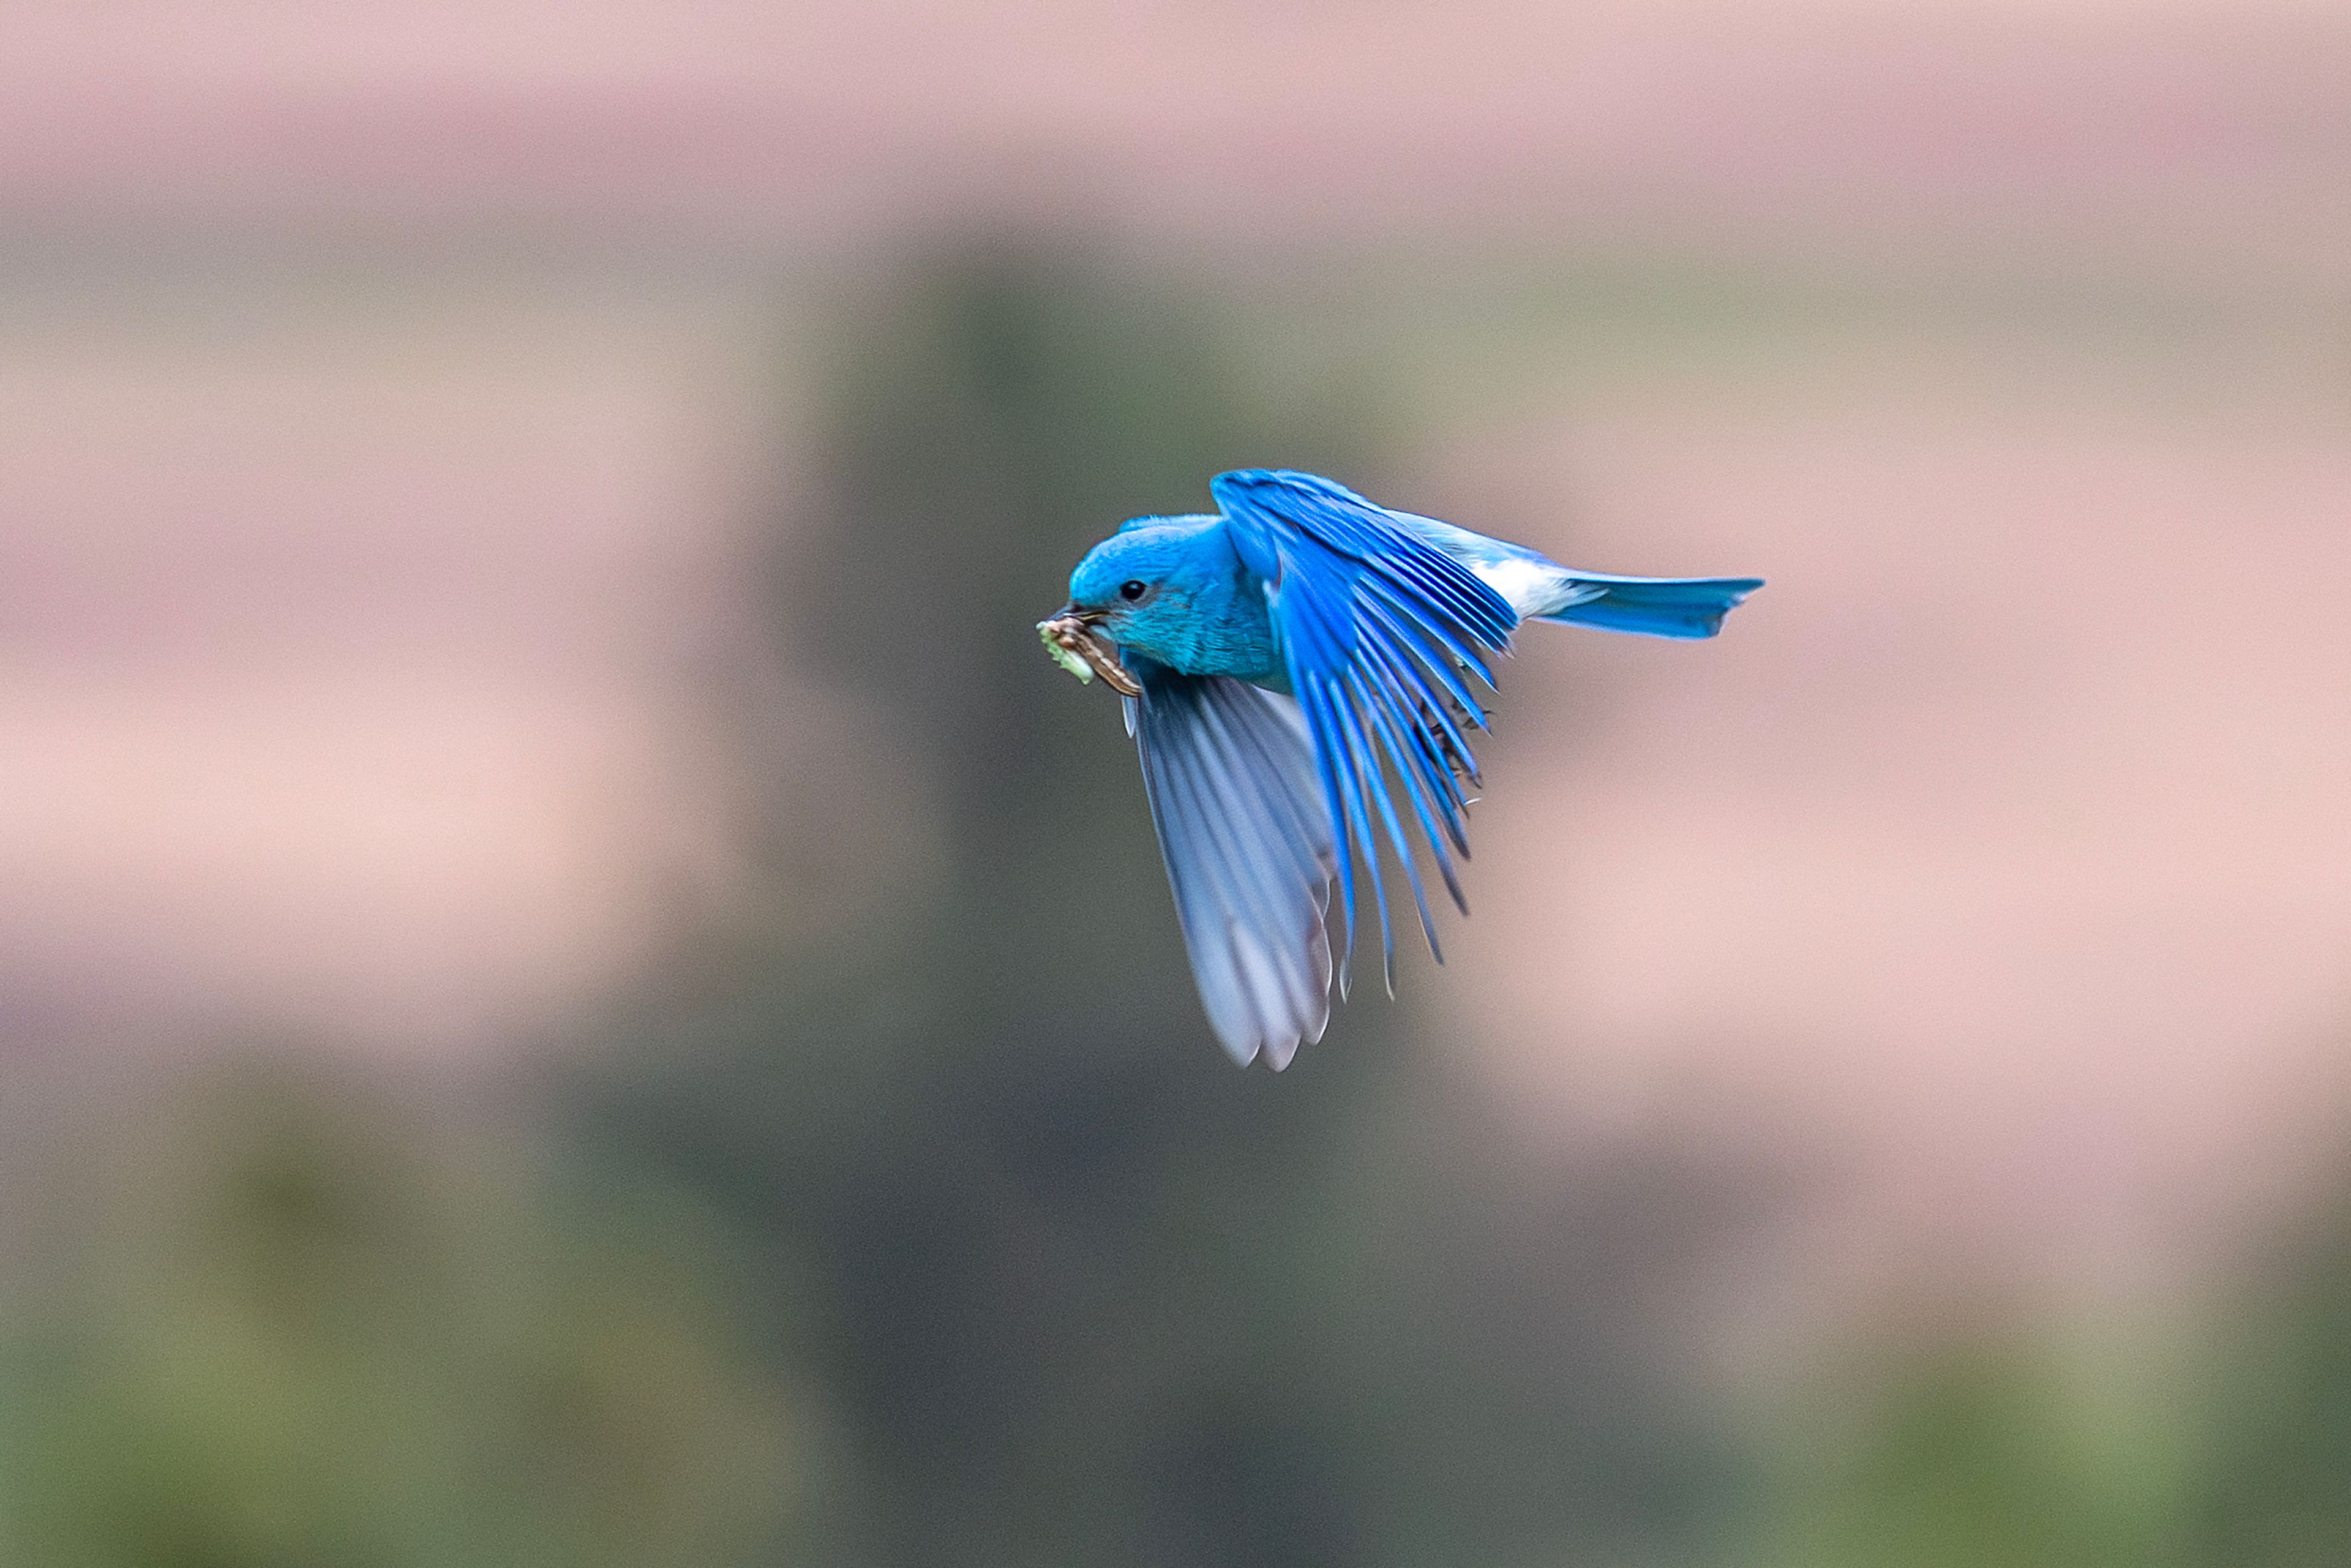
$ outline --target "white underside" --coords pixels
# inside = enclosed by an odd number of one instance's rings
[[[1468,568],[1508,602],[1520,620],[1552,612],[1600,594],[1601,589],[1579,593],[1571,572],[1534,552],[1435,519],[1406,513],[1390,512],[1391,517]]]
[[[1468,563],[1479,578],[1501,596],[1520,618],[1561,608],[1564,572],[1551,564],[1522,559],[1508,559],[1489,563]]]

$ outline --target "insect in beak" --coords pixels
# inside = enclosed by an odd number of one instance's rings
[[[1113,690],[1127,697],[1141,696],[1142,687],[1119,661],[1114,645],[1093,626],[1100,613],[1081,612],[1067,607],[1037,625],[1041,639],[1057,662],[1082,681],[1091,681],[1096,674]]]

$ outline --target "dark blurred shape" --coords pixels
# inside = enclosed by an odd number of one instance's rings
[[[1573,1162],[1564,1176],[1524,1170],[1447,1074],[1447,1041],[1416,1037],[1409,1009],[1360,994],[1285,1078],[1232,1069],[1200,1018],[1116,705],[1055,670],[1033,635],[1081,551],[1130,514],[1201,509],[1213,472],[1251,463],[1313,466],[1374,485],[1381,426],[1343,385],[1256,407],[1217,318],[1144,276],[1038,252],[980,247],[954,255],[871,298],[841,342],[829,489],[838,506],[819,568],[778,580],[777,622],[796,651],[906,739],[947,820],[936,895],[816,955],[750,934],[684,960],[627,1007],[608,1073],[582,1092],[580,1125],[601,1144],[689,1185],[764,1239],[776,1279],[817,1281],[792,1351],[822,1368],[831,1404],[853,1422],[854,1490],[874,1562],[912,1564],[1333,1564],[1656,1558],[1675,1552],[1725,1479],[1724,1455],[1683,1414],[1642,1303],[1726,1215],[1732,1174]]]
[[[718,1262],[722,1239],[684,1209],[650,1193],[562,1196],[562,1184],[448,1111],[307,1071],[228,1071],[75,1152],[65,1248],[12,1312],[0,1368],[0,1556],[54,1568],[280,1568],[773,1563],[803,1488],[800,1418],[768,1362],[753,1357]]]
[[[2315,1568],[2351,1562],[2351,1191],[2294,1227],[2234,1301],[2210,1358],[2215,1406],[2209,1469],[2194,1499],[2193,1521],[2205,1562],[2244,1568]]]

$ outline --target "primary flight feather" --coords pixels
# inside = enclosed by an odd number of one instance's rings
[[[1541,619],[1674,638],[1708,638],[1761,579],[1632,579],[1568,570],[1532,550],[1428,518],[1385,509],[1327,478],[1291,471],[1240,470],[1210,481],[1217,514],[1135,518],[1087,553],[1071,576],[1069,604],[1039,626],[1051,652],[1083,680],[1098,674],[1122,693],[1199,993],[1213,1030],[1235,1061],[1286,1067],[1301,1040],[1319,1040],[1327,1022],[1333,964],[1326,917],[1335,880],[1343,935],[1337,975],[1343,996],[1354,945],[1357,899],[1367,891],[1391,987],[1394,951],[1387,862],[1400,872],[1433,953],[1442,959],[1420,864],[1424,854],[1466,914],[1456,859],[1468,858],[1465,814],[1478,775],[1467,734],[1487,725],[1477,688],[1495,686],[1493,664],[1522,622]]]

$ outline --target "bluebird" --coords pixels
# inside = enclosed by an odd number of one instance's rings
[[[1493,664],[1522,622],[1541,620],[1672,638],[1708,638],[1761,579],[1639,579],[1571,570],[1530,549],[1427,517],[1383,508],[1338,483],[1300,471],[1239,470],[1210,481],[1217,514],[1135,517],[1087,553],[1071,574],[1069,604],[1039,626],[1050,651],[1083,680],[1098,674],[1121,694],[1199,994],[1213,1030],[1236,1062],[1287,1067],[1301,1040],[1319,1040],[1328,1024],[1333,968],[1328,915],[1335,880],[1344,939],[1336,978],[1343,998],[1353,953],[1359,885],[1367,885],[1391,996],[1395,949],[1385,860],[1394,857],[1434,956],[1443,961],[1418,858],[1423,852],[1466,915],[1457,861],[1469,858],[1464,815],[1480,779],[1468,737],[1489,723],[1476,687],[1494,690]]]

